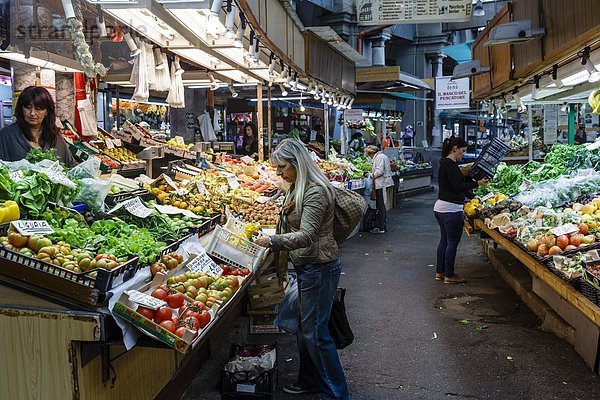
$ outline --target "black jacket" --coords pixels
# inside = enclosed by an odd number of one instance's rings
[[[25,159],[27,152],[31,149],[31,145],[25,135],[21,130],[18,124],[14,123],[0,130],[0,159],[9,162]],[[58,135],[55,146],[54,146],[57,158],[61,161],[68,167],[73,167],[76,163],[69,149],[68,145],[62,136]],[[49,150],[49,146],[45,146],[43,150]]]
[[[446,157],[441,160],[438,174],[439,192],[438,199],[452,203],[459,204],[463,204],[468,191],[477,187],[479,185],[469,177],[462,175],[457,163],[449,158]]]

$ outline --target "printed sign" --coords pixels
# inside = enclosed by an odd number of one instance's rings
[[[133,198],[118,204],[109,211],[107,212],[110,214],[121,208],[125,208],[128,212],[135,216],[142,218],[145,218],[152,214],[152,210],[144,205],[139,197],[135,197]]]
[[[43,220],[19,220],[11,222],[12,226],[23,236],[41,235],[48,235],[54,233],[53,228],[49,225],[47,221]]]
[[[363,0],[357,0],[356,4],[358,16],[358,25],[362,26],[371,25],[400,24],[406,24],[452,22],[463,22],[467,21],[471,18],[472,4],[472,0]]]
[[[363,121],[363,110],[361,109],[352,109],[348,110],[344,110],[344,120],[347,122],[356,124],[359,123]]]
[[[463,78],[452,80],[451,77],[438,77],[436,80],[436,109],[469,109],[470,105],[470,83],[469,78]]]
[[[105,140],[106,146],[108,149],[112,149],[116,147],[115,146],[113,142],[110,138],[106,138]]]
[[[200,194],[205,196],[209,195],[209,193],[205,186],[203,182],[199,181],[196,181],[196,185],[197,189]]]
[[[164,214],[181,214],[187,216],[191,218],[202,218],[199,216],[191,211],[168,205],[163,205],[155,204],[154,207],[156,210]]]
[[[129,296],[129,300],[139,305],[155,310],[168,304],[165,301],[151,296],[147,294],[140,292],[136,290],[132,290],[124,292]]]
[[[239,188],[240,185],[236,176],[234,175],[228,175],[227,178],[228,183],[231,189],[235,189]]]
[[[213,275],[221,275],[222,270],[210,257],[207,253],[203,250],[192,259],[186,266],[190,271],[200,273],[204,272]]]
[[[573,224],[569,223],[568,223],[561,226],[554,228],[550,230],[553,234],[557,236],[569,234],[578,232],[579,228]]]
[[[24,174],[22,170],[16,170],[18,171],[13,171],[9,173],[9,175],[10,179],[14,182],[17,182],[21,180],[24,176]]]

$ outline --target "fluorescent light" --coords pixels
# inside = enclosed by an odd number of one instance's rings
[[[223,70],[219,69],[217,72],[221,75],[222,75],[234,81],[242,83],[258,83],[260,82],[256,79],[249,76],[245,73],[241,71],[233,69],[231,70]]]
[[[292,96],[290,97],[271,97],[271,101],[284,101],[288,102],[294,100],[299,100],[303,99],[299,96]],[[248,100],[252,102],[256,102],[259,100],[256,98],[252,98]],[[268,100],[268,98],[263,97],[263,102],[269,101]]]
[[[221,60],[210,55],[202,50],[198,49],[172,49],[173,53],[174,53],[188,60],[212,70],[230,69],[234,69],[232,65],[226,63]]]
[[[75,60],[45,51],[30,51],[30,57],[26,58],[24,54],[7,51],[0,51],[0,57],[22,63],[43,68],[50,69],[60,72],[67,73],[83,72],[83,67]]]

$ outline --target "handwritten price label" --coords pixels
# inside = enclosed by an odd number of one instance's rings
[[[238,188],[239,188],[240,185],[236,176],[234,175],[228,175],[227,178],[228,183],[230,188],[234,190]]]
[[[124,208],[128,211],[133,215],[141,218],[145,218],[152,214],[152,210],[144,205],[139,197],[134,198],[126,201],[122,203]]]
[[[202,249],[186,266],[189,270],[193,272],[200,273],[205,272],[214,275],[221,275],[222,269],[210,258],[206,252]]]
[[[41,235],[46,235],[54,233],[53,228],[49,225],[47,221],[43,220],[18,220],[12,222],[12,226],[23,236]]]
[[[144,293],[140,292],[136,290],[132,290],[130,291],[124,292],[129,296],[129,300],[139,305],[155,310],[159,308],[167,305],[168,304],[164,301],[156,298]]]
[[[204,196],[209,195],[209,193],[205,186],[203,182],[199,181],[197,181],[196,184],[197,189],[199,193],[200,194]]]
[[[554,228],[550,230],[553,234],[557,236],[569,234],[574,233],[579,231],[579,228],[573,224],[569,223],[568,223],[561,226]]]
[[[106,147],[109,149],[114,149],[115,147],[115,146],[113,142],[110,138],[106,138],[105,143],[106,143]]]
[[[121,147],[123,146],[122,141],[123,140],[116,138],[118,139],[114,139],[113,142],[115,147]]]
[[[163,173],[163,177],[166,183],[173,188],[173,189],[178,190],[178,188],[173,180],[167,175],[164,175]]]
[[[19,170],[11,172],[9,174],[10,179],[14,182],[17,182],[21,180],[24,176],[24,175],[23,171]]]

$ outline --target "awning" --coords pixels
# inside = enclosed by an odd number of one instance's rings
[[[341,53],[346,57],[354,62],[357,67],[366,67],[370,65],[370,61],[361,55],[351,46],[345,41],[332,29],[326,26],[319,26],[317,27],[306,27],[306,29],[314,33],[319,37]]]
[[[379,94],[382,95],[398,98],[410,100],[421,101],[432,101],[435,99],[429,98],[418,97],[412,94],[408,93],[390,92],[386,91],[366,90],[358,90],[357,93]]]
[[[447,46],[442,49],[443,53],[450,57],[460,64],[465,62],[472,61],[472,53],[471,49],[473,41],[468,41],[464,43],[453,45]]]
[[[389,67],[383,66],[381,67],[356,68],[356,81],[358,90],[372,90],[394,92],[402,92],[420,90],[433,90],[427,83],[415,76],[400,71],[400,67],[396,66]]]

